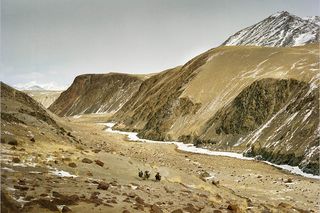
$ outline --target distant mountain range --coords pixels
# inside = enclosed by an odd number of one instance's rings
[[[241,45],[252,46],[285,47],[290,46],[299,46],[311,43],[319,42],[319,16],[301,18],[284,11],[272,15],[258,23],[239,31],[227,39],[222,45],[229,46],[237,46]]]
[[[32,82],[24,83],[20,83],[13,86],[16,89],[22,91],[56,91],[61,91],[65,89],[65,88],[54,85],[54,83],[49,83],[41,84],[34,81],[30,81]]]

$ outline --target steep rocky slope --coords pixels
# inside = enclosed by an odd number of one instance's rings
[[[39,91],[35,90],[24,90],[23,92],[30,96],[31,97],[35,100],[40,103],[45,107],[47,108],[59,97],[62,92],[63,91],[57,91],[43,90]]]
[[[68,128],[63,120],[46,109],[40,104],[26,94],[15,89],[1,82],[1,143],[11,143],[17,145],[27,142],[33,145],[41,143],[44,141],[49,142],[47,141],[55,142],[59,141],[78,142],[73,136],[67,133]]]
[[[138,92],[112,118],[119,123],[114,128],[138,131],[140,136],[156,140],[181,140],[215,148],[245,151],[249,149],[251,145],[262,143],[263,138],[270,137],[268,142],[263,146],[271,153],[265,157],[274,160],[279,157],[279,150],[287,155],[297,153],[297,159],[290,163],[287,156],[282,162],[277,160],[278,164],[284,162],[297,165],[310,160],[316,163],[317,152],[308,153],[317,144],[317,121],[315,116],[308,117],[307,114],[317,115],[318,109],[316,101],[318,84],[319,63],[318,59],[319,53],[318,44],[289,48],[272,48],[240,46],[236,47],[227,47],[223,46],[211,50],[193,59],[183,66],[156,75],[143,82]],[[286,127],[276,133],[271,131],[267,134],[260,134],[263,127],[271,125],[273,129],[277,129],[296,112],[299,112],[290,124],[292,128]],[[246,102],[240,93],[249,93],[253,97],[266,91],[271,96],[265,100],[256,96],[257,100]],[[230,114],[226,107],[232,103],[236,105],[243,104],[242,108],[232,108],[233,114]],[[282,112],[285,105],[291,103],[290,107],[294,110],[289,113]],[[272,104],[269,108],[257,111],[255,105],[262,106]],[[287,142],[283,144],[279,143],[275,144],[279,137],[283,137]],[[227,120],[221,120],[217,123],[212,121],[225,115]],[[302,123],[308,123],[309,130],[302,128]],[[242,110],[251,108],[255,109],[245,114]],[[281,119],[277,121],[273,116],[281,114]],[[296,94],[302,94],[300,99],[294,100]],[[282,149],[289,144],[293,146],[288,149]],[[300,142],[302,136],[309,139]],[[293,145],[301,143],[298,148]],[[271,142],[274,146],[269,149]],[[238,141],[241,137],[244,141]],[[313,167],[309,163],[307,167]],[[265,81],[258,81],[265,78]],[[308,154],[313,157],[307,157]],[[242,119],[246,120],[241,123]],[[273,122],[269,121],[273,118]]]
[[[280,12],[272,15],[258,23],[239,31],[227,39],[223,44],[227,46],[246,45],[261,46],[280,47],[291,46],[298,46],[316,42],[319,42],[319,32],[320,28],[318,24],[319,16],[302,18],[291,14],[287,12]]]
[[[246,155],[251,156],[261,155],[262,159],[281,164],[287,164],[295,166],[300,166],[304,171],[314,173],[319,175],[319,136],[317,133],[319,122],[319,91],[311,89],[309,84],[304,82],[290,79],[263,79],[255,82],[241,92],[232,102],[221,109],[208,121],[205,128],[198,138],[194,139],[196,143],[209,142],[212,147],[221,148],[228,146],[243,147],[246,151]]]
[[[20,124],[34,125],[35,126],[39,125],[39,126],[43,123],[54,127],[58,127],[56,123],[49,114],[40,104],[30,97],[24,93],[14,89],[2,82],[1,83],[1,120],[5,122],[14,122]]]
[[[53,112],[61,116],[70,116],[79,114],[112,112],[116,111],[131,97],[133,93],[137,91],[142,81],[142,77],[125,74],[113,73],[107,74],[89,74],[77,76],[71,86],[59,96],[59,98],[48,108]]]

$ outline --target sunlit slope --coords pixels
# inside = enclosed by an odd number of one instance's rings
[[[113,118],[119,123],[115,128],[139,131],[140,136],[156,140],[181,140],[221,149],[231,149],[250,152],[251,147],[256,148],[255,155],[264,153],[264,158],[279,163],[289,163],[293,165],[301,165],[312,158],[315,163],[318,144],[317,130],[319,109],[318,104],[319,50],[317,44],[299,47],[287,48],[237,46],[233,47],[221,47],[210,50],[193,59],[183,66],[156,75],[145,81],[133,96]],[[220,131],[221,127],[230,128],[234,131]],[[315,167],[308,163],[308,167]],[[268,126],[270,131],[265,132]]]
[[[180,98],[187,97],[195,103],[200,103],[201,107],[194,116],[190,115],[176,120],[169,133],[176,136],[188,133],[197,133],[201,129],[203,124],[209,117],[217,112],[221,108],[232,101],[242,90],[257,80],[265,78],[288,79],[294,79],[310,83],[314,85],[318,84],[317,79],[317,75],[319,75],[319,52],[318,45],[309,45],[304,47],[284,48],[254,47],[220,47],[210,51],[210,56],[206,63],[200,67],[197,75],[186,87]],[[187,128],[183,127],[190,126]]]

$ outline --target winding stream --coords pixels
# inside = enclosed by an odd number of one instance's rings
[[[125,135],[127,136],[128,140],[149,143],[171,144],[175,144],[177,147],[177,149],[182,151],[194,153],[201,154],[216,156],[223,156],[235,158],[245,160],[255,160],[254,158],[250,157],[244,157],[242,154],[238,153],[231,152],[213,151],[203,148],[196,147],[192,144],[186,144],[181,142],[169,141],[155,141],[146,139],[142,139],[138,137],[138,133],[132,132],[128,132],[116,130],[111,129],[116,124],[114,123],[108,122],[110,123],[101,123],[107,127],[106,131],[112,133],[120,134]],[[271,163],[267,161],[260,161],[267,164],[286,170],[294,174],[297,174],[305,177],[317,179],[320,179],[320,176],[315,175],[303,172],[298,166],[283,165],[279,165]]]

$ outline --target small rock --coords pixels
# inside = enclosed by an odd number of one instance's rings
[[[160,207],[155,204],[154,203],[151,207],[151,208],[150,212],[153,213],[163,213],[163,212]]]
[[[19,158],[15,157],[12,159],[13,164],[14,163],[20,163],[21,162]]]
[[[26,191],[30,188],[29,187],[21,185],[14,185],[14,188],[17,189],[21,190],[22,191]]]
[[[9,141],[7,143],[10,145],[17,146],[18,144],[17,140],[15,138],[11,138],[7,140]]]
[[[68,166],[74,168],[78,166],[76,164],[72,162],[73,163],[69,163]]]
[[[64,205],[61,211],[62,213],[67,212],[71,212],[72,211],[69,207],[65,206]]]
[[[227,208],[229,210],[237,212],[241,212],[241,211],[240,207],[236,204],[229,204]]]
[[[100,182],[97,188],[98,189],[104,190],[108,190],[109,186],[109,184],[104,182]]]
[[[41,199],[34,201],[39,204],[42,208],[44,208],[48,209],[52,211],[59,211],[59,210],[55,204],[49,200],[45,199]]]
[[[26,185],[26,181],[24,180],[19,180],[18,183],[20,185]]]
[[[191,213],[195,213],[200,212],[200,210],[196,208],[195,207],[194,205],[189,203],[187,206],[188,207],[183,208],[184,210]]]
[[[290,178],[286,179],[283,181],[286,183],[292,183],[294,181]]]
[[[212,180],[212,182],[211,183],[216,186],[220,185],[219,184],[219,180]]]
[[[30,140],[31,142],[35,142],[35,138],[33,136]]]
[[[292,207],[293,206],[287,203],[282,202],[277,206],[280,208],[291,209]]]
[[[84,163],[86,163],[91,164],[93,161],[87,158],[85,158],[81,161]]]
[[[144,206],[140,204],[136,204],[133,208],[137,210],[144,211]]]
[[[128,197],[129,197],[133,198],[137,196],[134,192],[130,192],[128,195]]]
[[[144,201],[141,197],[137,196],[135,199],[135,201],[139,204],[144,205]]]
[[[177,209],[171,212],[172,213],[183,213],[183,210],[179,209]]]
[[[103,162],[99,160],[95,160],[95,163],[100,166],[103,167],[104,165],[104,163]]]

